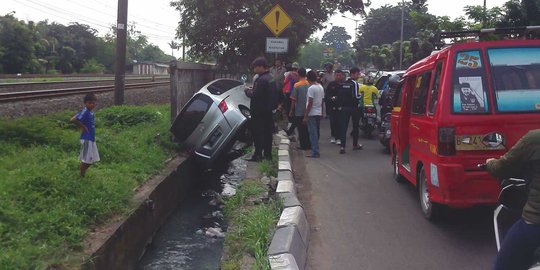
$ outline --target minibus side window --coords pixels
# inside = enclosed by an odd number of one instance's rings
[[[419,115],[423,115],[426,113],[426,109],[427,101],[428,91],[430,84],[431,76],[432,72],[428,71],[416,77],[414,92],[413,93],[412,114]]]
[[[429,115],[434,115],[435,113],[436,107],[438,100],[440,84],[443,64],[444,63],[440,62],[437,65],[435,72],[434,80],[432,88],[430,95],[428,110]]]
[[[470,51],[463,51],[456,54],[454,75],[452,83],[453,107],[453,113],[474,114],[485,113],[489,111],[489,104],[487,99],[485,75],[482,58],[479,50],[474,50]]]

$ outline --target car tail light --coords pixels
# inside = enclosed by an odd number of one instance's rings
[[[218,106],[222,113],[224,113],[228,110],[228,106],[226,102],[224,101],[226,100],[222,100],[219,104]]]
[[[438,152],[440,155],[447,156],[451,156],[456,154],[455,141],[455,128],[451,127],[440,127],[438,130]]]

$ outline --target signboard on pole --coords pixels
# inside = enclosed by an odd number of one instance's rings
[[[288,51],[288,38],[277,38],[267,37],[266,40],[266,52],[269,53],[287,53]]]
[[[262,20],[271,32],[277,37],[292,23],[292,20],[287,13],[283,10],[279,4],[277,4],[264,16]]]

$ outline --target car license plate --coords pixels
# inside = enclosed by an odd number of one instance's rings
[[[485,135],[456,135],[455,138],[456,150],[461,151],[495,150],[503,150],[505,149],[503,145],[500,145],[496,147],[492,147],[487,144],[483,142],[483,137],[484,139]]]

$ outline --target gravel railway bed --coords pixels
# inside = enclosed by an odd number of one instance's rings
[[[7,117],[12,118],[35,115],[45,115],[51,113],[68,110],[73,111],[74,114],[83,107],[83,99],[84,95],[75,95],[71,96],[66,96],[47,99],[39,99],[13,102],[0,104],[0,117]],[[124,100],[126,105],[162,104],[170,103],[170,87],[167,85],[141,89],[131,89],[124,92],[125,97]],[[114,91],[96,94],[97,98],[97,109],[108,107],[114,105]]]
[[[82,87],[99,86],[114,85],[114,79],[110,79],[104,78],[105,79],[91,80],[61,81],[55,82],[36,82],[14,83],[0,83],[0,93],[6,93],[28,91],[46,90],[50,89],[73,88]],[[132,78],[126,77],[126,84],[133,83],[139,83],[152,82],[152,78],[150,77]],[[166,81],[170,80],[167,78],[155,78],[156,82]]]

